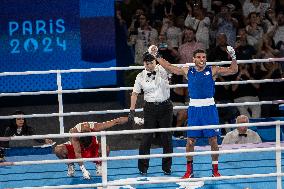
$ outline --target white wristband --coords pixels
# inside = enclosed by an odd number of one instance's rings
[[[82,172],[86,172],[87,171],[84,165],[81,165],[80,168]]]

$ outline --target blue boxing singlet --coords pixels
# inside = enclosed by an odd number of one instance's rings
[[[188,87],[189,95],[191,99],[200,99],[211,98],[214,96],[215,88],[215,83],[213,79],[212,74],[211,66],[206,66],[206,67],[203,71],[199,72],[193,67],[190,68],[188,72]]]
[[[219,119],[217,109],[214,101],[215,83],[213,79],[212,70],[212,66],[206,66],[204,70],[199,72],[192,66],[188,71],[188,89],[190,100],[188,110],[188,126],[218,125],[219,123]],[[219,135],[218,129],[207,129],[203,130],[187,130],[187,136],[192,138],[199,137],[211,137]]]

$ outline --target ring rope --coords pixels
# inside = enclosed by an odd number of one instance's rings
[[[229,128],[233,128],[247,126],[247,127],[258,126],[282,125],[284,125],[284,121],[276,120],[278,121],[263,122],[249,123],[235,124],[211,125],[202,126],[182,127],[169,128],[147,129],[128,130],[108,131],[93,132],[83,133],[66,133],[58,134],[36,135],[22,136],[4,137],[0,137],[0,141],[20,140],[35,139],[56,138],[80,137],[89,136],[109,136],[114,135],[133,134],[137,134],[148,133],[159,132],[180,131],[194,130],[207,129],[212,129]]]
[[[178,153],[160,154],[139,155],[125,156],[106,157],[92,158],[87,158],[69,159],[47,160],[24,161],[14,162],[6,162],[0,163],[0,167],[3,166],[11,166],[30,165],[53,164],[64,163],[75,163],[84,162],[103,161],[107,161],[126,160],[141,159],[158,158],[175,157],[196,156],[200,155],[201,156],[205,155],[220,154],[229,154],[246,153],[261,152],[280,151],[284,150],[284,147],[269,147],[265,148],[261,148],[241,149],[225,150],[213,151],[191,152]]]
[[[113,88],[106,88],[88,89],[84,89],[68,90],[64,90],[46,91],[28,92],[8,93],[0,93],[0,97],[5,96],[15,96],[30,95],[34,95],[53,94],[65,94],[74,93],[91,92],[95,92],[114,91],[126,91],[133,90],[133,87],[117,87]],[[215,82],[216,85],[227,85],[240,84],[259,83],[266,83],[279,82],[283,82],[284,80],[284,78],[280,78],[278,79],[272,79],[252,80],[235,81],[221,82]],[[187,87],[187,84],[176,84],[174,85],[170,85],[170,88],[176,88],[183,87]]]
[[[51,117],[59,117],[70,116],[87,115],[91,115],[110,114],[114,114],[129,113],[130,110],[128,109],[121,109],[117,110],[113,110],[93,111],[79,112],[59,113],[40,114],[20,115],[14,115],[4,116],[0,116],[0,120],[3,119],[25,118],[32,118]],[[284,103],[284,100],[280,99],[279,100],[267,101],[250,102],[234,103],[216,104],[217,107],[225,107],[242,106],[255,105],[274,104],[280,104]],[[186,109],[189,107],[187,106],[175,106],[174,109]],[[144,110],[141,108],[137,109],[134,110],[137,112],[141,112]]]
[[[274,58],[262,59],[258,59],[242,60],[237,60],[237,63],[240,64],[247,64],[260,63],[277,62],[282,62],[284,59],[284,57],[280,57],[282,58]],[[231,61],[221,61],[217,62],[206,62],[206,65],[222,65],[231,64]],[[195,63],[186,63],[186,65],[193,66],[195,66]]]
[[[58,70],[40,71],[35,71],[15,72],[4,72],[0,73],[0,76],[22,75],[44,74],[49,74],[68,73],[84,72],[103,71],[114,71],[125,70],[140,69],[144,69],[144,66],[130,66],[128,67],[119,67],[99,68],[79,69],[62,70]],[[282,58],[275,58],[261,59],[241,60],[237,60],[238,63],[261,63],[279,61],[284,61],[284,57]],[[207,62],[207,65],[218,65],[231,64],[231,61],[222,61],[218,62]],[[188,63],[184,64],[175,64],[173,65],[182,66],[186,65],[190,66],[194,66],[194,63]]]
[[[131,184],[131,185],[135,185],[150,184],[169,183],[186,182],[206,181],[209,180],[209,181],[222,180],[238,179],[255,178],[275,177],[282,176],[284,176],[284,173],[269,173],[267,174],[261,174],[241,175],[230,176],[210,177],[195,178],[185,179],[173,179],[167,180],[147,181],[128,181],[112,182],[108,182],[107,186],[121,186]],[[50,189],[55,189],[74,188],[87,188],[96,187],[100,187],[104,186],[100,183],[98,184],[86,184],[70,185],[50,186],[46,186],[43,188]],[[15,189],[39,189],[43,187],[23,187],[21,188],[12,188]]]

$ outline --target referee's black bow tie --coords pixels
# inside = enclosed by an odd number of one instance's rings
[[[152,75],[156,75],[156,71],[154,71],[146,74],[148,75],[146,76],[150,77]]]
[[[247,137],[247,134],[239,134],[240,138],[241,136],[246,137]]]

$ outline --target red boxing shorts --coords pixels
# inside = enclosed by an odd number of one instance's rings
[[[97,140],[95,136],[93,137],[92,138],[92,143],[86,148],[84,148],[81,144],[81,154],[82,158],[94,158],[99,157],[99,151],[100,145]],[[76,159],[76,158],[73,146],[71,143],[72,142],[66,142],[65,145],[67,149],[68,153],[67,155],[68,159]],[[99,162],[94,162],[97,163]]]

